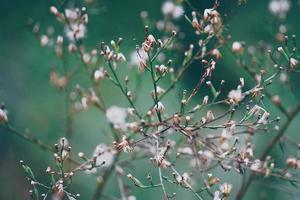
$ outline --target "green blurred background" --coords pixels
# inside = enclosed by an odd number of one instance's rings
[[[54,17],[49,14],[49,8],[55,1],[39,0],[17,0],[13,1],[2,0],[0,4],[0,101],[4,101],[9,112],[9,120],[17,129],[22,130],[28,128],[39,138],[48,144],[55,144],[60,137],[64,136],[65,122],[64,108],[65,110],[64,95],[49,84],[49,73],[52,66],[60,66],[61,64],[50,50],[42,49],[31,31],[26,24],[30,17],[40,22],[42,31],[46,33],[47,25],[56,24]],[[124,37],[123,49],[128,56],[136,44],[143,39],[143,25],[139,16],[142,10],[148,11],[149,17],[154,20],[162,18],[161,7],[163,1],[121,0],[96,0],[97,14],[91,15],[86,43],[88,47],[93,48],[96,42],[103,41],[109,42],[113,38]],[[52,164],[52,156],[27,142],[0,128],[0,199],[29,199],[28,192],[30,185],[25,179],[23,171],[19,163],[21,159],[30,165],[40,180],[45,181],[44,171],[47,166]],[[269,1],[263,0],[252,0],[238,7],[237,1],[221,1],[221,14],[227,13],[224,19],[234,40],[242,40],[249,44],[262,40],[273,43],[275,34],[281,22],[272,17],[267,9]],[[95,146],[100,143],[112,141],[104,132],[108,131],[104,116],[95,110],[91,109],[75,116],[73,125],[74,135],[70,140],[75,153],[81,151],[91,155]],[[300,191],[289,184],[270,179],[266,180],[258,179],[251,187],[245,199],[298,199]],[[236,65],[232,57],[225,49],[221,49],[224,56],[223,61],[218,64],[214,79],[219,80],[223,79],[227,81],[225,91],[230,90],[238,84],[239,77],[244,76],[249,87],[255,83]],[[95,189],[96,183],[95,176],[77,175],[71,189],[81,194],[81,199],[90,199]],[[300,31],[299,22],[300,13],[297,1],[292,1],[292,8],[287,18],[288,34],[296,34]],[[118,100],[123,98],[117,89],[106,84],[103,89],[106,101],[113,105],[127,106],[127,102]],[[294,98],[290,92],[279,85],[278,87],[272,87],[272,92],[282,95],[285,106],[299,102],[299,91]],[[159,188],[147,191],[139,190],[133,191],[137,198],[142,200],[161,199],[161,192]],[[183,82],[180,88],[191,87],[197,82],[197,77],[193,75],[200,71],[193,65],[188,75],[189,79]],[[300,117],[297,117],[287,133],[299,142],[300,137],[298,131],[300,127],[299,123]],[[136,177],[145,177],[148,171],[144,170],[147,166],[147,161],[143,161],[134,169]],[[104,192],[118,196],[116,180],[112,177]],[[200,10],[211,7],[213,1],[207,0],[190,1]],[[169,188],[169,191],[177,191],[177,199],[194,199],[193,195],[180,189]],[[242,179],[233,172],[225,176],[221,175],[228,182],[238,184]],[[169,110],[178,105],[176,100],[179,92],[175,92],[167,98]],[[271,135],[257,137],[255,145],[259,151]],[[266,98],[265,105],[275,116],[281,114]],[[281,161],[282,154],[288,155],[289,150],[283,152],[277,149],[272,152],[273,156]],[[148,96],[144,96],[138,103],[137,107],[143,108],[144,103],[150,104]],[[83,85],[87,84],[86,75],[80,73],[76,78]],[[185,20],[176,21],[184,30],[191,31]],[[185,47],[193,40],[192,32],[188,32]],[[300,77],[292,77],[295,85],[299,85]],[[78,63],[71,62],[69,67],[78,66]],[[215,173],[223,174],[219,168]],[[185,10],[189,15],[189,8]],[[184,170],[184,165],[179,167]]]

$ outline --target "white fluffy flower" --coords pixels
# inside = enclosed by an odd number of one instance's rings
[[[114,125],[114,128],[123,129],[121,130],[126,130],[126,125],[127,109],[116,106],[111,106],[113,107],[108,108],[106,112],[106,117],[108,121]]]
[[[106,144],[99,144],[95,149],[93,155],[94,157],[98,157],[96,159],[96,166],[101,166],[107,168],[108,168],[113,164],[115,156],[115,152],[109,148]],[[104,164],[102,163],[105,162]]]
[[[184,10],[182,6],[181,5],[177,5],[176,7],[175,5],[175,8],[173,12],[173,18],[175,19],[179,19],[182,15],[183,17],[184,11]]]
[[[244,48],[241,42],[235,41],[234,43],[233,41],[232,47],[232,51],[235,53],[243,53],[244,49]]]
[[[162,8],[162,13],[167,16],[171,16],[175,8],[175,4],[171,1],[167,1],[163,3]]]
[[[269,5],[269,9],[272,14],[278,16],[280,18],[285,18],[287,13],[290,9],[291,5],[290,6],[290,1],[288,0],[274,0],[270,1]]]
[[[92,156],[96,158],[95,161],[96,168],[91,169],[87,169],[86,172],[88,174],[92,173],[96,173],[98,168],[110,168],[113,163],[115,158],[115,154],[116,152],[108,147],[106,144],[101,144],[97,145]],[[91,167],[91,164],[90,166],[87,167]]]
[[[228,98],[231,100],[229,101],[233,101],[233,103],[238,103],[243,100],[244,96],[242,93],[241,89],[237,88],[239,89],[233,90],[231,90],[228,95]]]
[[[79,15],[80,13],[78,9],[65,9],[65,14],[69,21],[73,21],[78,19],[80,15]]]
[[[260,124],[264,124],[264,125],[268,123],[268,121],[270,114],[269,112],[264,112],[260,119],[259,119],[257,123]]]
[[[214,193],[213,200],[221,200],[220,193],[219,191],[215,191]]]
[[[279,77],[280,81],[285,83],[286,82],[288,81],[288,77],[287,73],[282,72]]]
[[[255,160],[254,160],[250,167],[251,170],[254,171],[259,171],[262,166],[262,162],[258,159],[257,159]]]
[[[207,150],[203,150],[205,151],[200,150],[198,153],[200,156],[202,160],[203,165],[207,167],[210,166],[210,165],[212,162],[214,158],[214,155],[211,151]]]
[[[294,69],[298,66],[299,62],[298,60],[294,58],[290,58],[290,66],[293,70]]]
[[[85,25],[81,23],[73,23],[71,24],[67,26],[66,25],[65,31],[67,38],[71,41],[75,41],[75,39],[83,39],[86,35],[87,30]]]
[[[40,38],[40,43],[42,47],[44,47],[49,43],[49,39],[47,35],[42,35]]]
[[[132,195],[128,197],[127,196],[127,200],[136,200],[136,197]]]
[[[103,79],[104,79],[105,75],[105,72],[103,68],[100,68],[94,72],[94,80],[97,82]]]
[[[184,15],[184,10],[182,6],[180,5],[176,5],[171,1],[166,1],[162,6],[162,12],[165,16],[170,17],[174,19],[177,19]]]
[[[203,15],[204,19],[208,19],[210,15],[211,15],[214,10],[213,8],[209,8],[211,9],[206,9],[204,10],[204,14]]]
[[[186,155],[193,155],[193,150],[189,147],[180,147],[177,149],[177,153],[183,154]]]
[[[161,94],[165,93],[165,89],[164,89],[159,86],[157,86],[156,89],[157,95],[161,95]],[[154,88],[151,92],[151,95],[154,96],[155,96],[155,92]]]
[[[231,191],[232,189],[232,185],[228,183],[224,183],[220,186],[220,190],[222,194],[227,196]]]
[[[154,107],[154,108],[157,112],[161,112],[165,111],[165,108],[163,104],[161,104],[163,103],[159,101]]]

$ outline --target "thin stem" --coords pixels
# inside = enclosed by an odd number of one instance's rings
[[[166,200],[170,199],[168,197],[168,195],[165,189],[163,182],[163,178],[161,170],[161,166],[158,166],[158,171],[160,183],[160,185],[163,191],[164,197],[163,199]],[[159,142],[157,139],[156,144],[156,155],[158,158],[159,154]]]
[[[68,77],[68,82],[69,82],[64,90],[65,100],[65,115],[66,119],[65,123],[66,135],[68,138],[71,136],[73,131],[72,128],[73,121],[72,116],[70,102],[69,98],[70,84],[71,80],[71,76],[68,76],[69,72],[68,73],[67,62],[68,60],[65,51],[65,47],[63,47],[64,50],[62,59],[64,72],[66,74],[64,75]]]
[[[84,62],[83,57],[83,52],[81,50],[80,45],[80,41],[76,38],[76,34],[75,36],[74,34],[75,44],[78,50],[78,54],[76,54],[79,58],[82,63],[83,64],[88,76],[90,81],[93,86],[93,88],[97,96],[98,98],[99,96],[100,104],[96,107],[98,108],[103,112],[107,111],[101,94],[99,90],[98,92],[97,86],[90,75],[89,68],[88,70],[88,65]],[[66,23],[69,27],[71,30],[72,28],[68,19],[66,16],[65,12],[64,7],[66,0],[63,4],[60,0],[61,8],[61,12],[64,17]]]
[[[288,119],[279,131],[277,135],[267,144],[265,149],[262,154],[260,159],[263,160],[266,158],[275,145],[281,138],[285,133],[287,129],[297,115],[300,111],[300,105],[298,105],[292,113],[288,115]],[[254,179],[255,175],[254,173],[251,173],[248,179],[245,183],[243,187],[241,187],[237,194],[236,199],[237,200],[242,200],[246,193],[249,187]]]
[[[23,133],[19,132],[19,131],[10,125],[8,124],[2,126],[4,127],[4,128],[12,133],[17,136],[25,140],[26,141],[31,143],[35,145],[41,149],[50,153],[55,153],[52,147],[49,146],[44,143],[40,140],[34,136],[27,133]],[[68,158],[69,161],[75,164],[80,165],[80,163],[75,160],[71,158]]]
[[[141,120],[142,118],[142,117],[139,113],[130,97],[129,97],[127,93],[123,87],[114,69],[113,68],[113,67],[110,61],[108,61],[108,65],[115,79],[115,83],[120,89],[122,93],[127,99],[132,108],[134,109],[137,115]]]
[[[106,184],[108,183],[108,179],[114,170],[115,166],[113,164],[113,166],[106,170],[102,176],[102,180],[98,183],[96,190],[96,191],[93,196],[92,199],[92,200],[96,200],[100,199],[101,195],[102,197],[103,191],[104,189]],[[120,152],[117,154],[116,155],[114,163],[115,164],[118,160],[121,154]]]
[[[126,200],[126,198],[127,200],[126,195],[127,197],[125,187],[122,174],[121,174],[116,171],[117,175],[117,179],[119,187],[121,198],[121,200]]]
[[[151,58],[149,53],[148,52],[148,57],[150,61],[149,63],[150,65],[150,71],[153,84],[154,90],[154,102],[156,106],[156,110],[155,108],[159,121],[161,122],[162,120],[160,111],[158,109],[158,104],[159,100],[158,102],[157,86],[156,82],[155,77],[153,66],[153,63],[152,58]]]

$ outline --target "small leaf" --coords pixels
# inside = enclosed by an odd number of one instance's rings
[[[40,199],[38,190],[34,185],[33,189],[33,193],[36,200],[39,200]]]
[[[132,179],[132,183],[133,182],[135,186],[143,188],[147,188],[147,186],[146,186],[139,180],[135,177],[130,174],[128,174],[127,176],[131,181]]]
[[[33,179],[31,180],[36,180],[34,175],[33,172],[30,167],[26,165],[22,165],[22,166],[24,170],[27,175],[28,177],[29,175],[29,178]]]
[[[216,91],[215,87],[214,87],[212,83],[210,86],[210,88],[214,98],[216,99],[219,95],[220,93]]]

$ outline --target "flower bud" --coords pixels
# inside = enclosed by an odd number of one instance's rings
[[[298,66],[299,62],[298,60],[294,58],[290,58],[290,66],[293,70],[294,69]]]
[[[50,8],[50,12],[54,15],[57,16],[59,14],[58,10],[55,6],[51,6]]]
[[[234,53],[241,54],[244,52],[244,48],[241,42],[240,42],[234,41],[236,42],[233,42],[232,46],[232,50]]]
[[[0,110],[0,124],[4,122],[7,122],[8,118],[7,117],[7,112],[5,110],[1,109]]]

